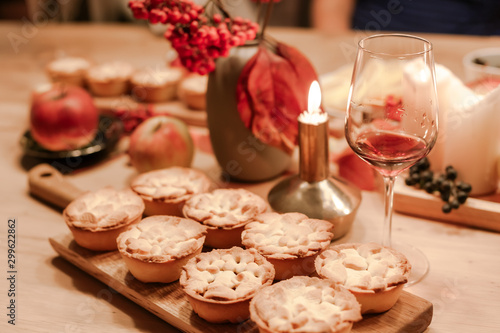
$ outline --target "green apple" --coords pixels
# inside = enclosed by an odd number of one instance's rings
[[[141,123],[131,134],[128,152],[131,163],[140,173],[175,166],[190,167],[193,159],[194,151],[193,141],[187,125],[179,119],[168,116],[154,116]]]

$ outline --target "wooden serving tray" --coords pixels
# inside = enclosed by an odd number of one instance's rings
[[[205,110],[194,110],[187,107],[184,103],[179,100],[173,100],[168,102],[154,103],[152,104],[154,113],[160,115],[169,115],[177,118],[185,122],[186,124],[194,126],[207,127],[207,115]],[[119,97],[94,97],[94,101],[97,108],[102,112],[106,114],[111,113],[118,108],[125,108],[134,109],[140,104],[131,97],[129,96],[121,96]]]
[[[75,243],[71,235],[67,234],[48,239],[52,246],[62,257],[81,269],[172,325],[185,332],[206,333],[257,333],[258,329],[252,321],[248,320],[240,324],[210,324],[196,315],[193,311],[178,282],[167,284],[154,283],[146,284],[135,279],[129,272],[125,264],[117,251],[107,252],[95,252],[82,248]],[[363,320],[355,324],[352,333],[369,333],[423,332],[431,323],[433,312],[433,305],[428,301],[404,291],[393,309],[381,314],[365,316]]]
[[[500,232],[500,194],[496,194],[474,198],[469,198],[457,209],[445,214],[441,210],[443,203],[440,197],[428,193],[423,190],[408,186],[404,183],[404,179],[398,178],[395,185],[394,194],[394,208],[397,212],[415,216],[463,225],[487,230]]]

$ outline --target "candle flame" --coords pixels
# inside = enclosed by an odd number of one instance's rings
[[[302,112],[299,116],[299,121],[304,123],[317,125],[326,121],[328,117],[326,113],[320,109],[321,101],[321,92],[320,87],[318,81],[313,81],[311,85],[309,90],[308,101],[308,110]]]
[[[308,101],[308,110],[310,113],[321,112],[320,110],[321,100],[321,92],[320,87],[318,81],[313,81],[311,85],[309,90]]]

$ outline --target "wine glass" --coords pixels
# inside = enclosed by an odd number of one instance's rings
[[[426,256],[419,250],[412,246],[391,242],[393,202],[393,192],[396,176],[427,155],[434,145],[437,137],[438,121],[438,109],[432,44],[428,41],[416,36],[400,34],[381,34],[367,37],[359,42],[349,95],[349,102],[346,116],[345,131],[347,142],[355,153],[362,159],[368,163],[383,176],[385,192],[385,219],[383,229],[382,244],[396,249],[405,254],[412,266],[411,274],[407,286],[416,283],[427,274],[429,266]]]

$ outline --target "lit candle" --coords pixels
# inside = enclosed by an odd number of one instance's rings
[[[320,109],[321,101],[321,93],[318,81],[314,81],[310,87],[308,98],[308,109],[300,114],[298,118],[299,128],[299,155],[300,159],[299,168],[299,177],[303,180],[309,182],[316,182],[324,180],[329,177],[328,150],[328,115]]]
[[[313,82],[309,92],[308,109],[300,114],[298,118],[299,142],[299,174],[293,175],[282,180],[271,189],[268,195],[268,201],[273,210],[281,213],[290,212],[297,212],[307,215],[308,217],[330,221],[334,226],[335,238],[342,237],[350,229],[361,200],[361,191],[353,185],[329,175],[328,142],[328,115],[320,109],[321,101],[321,94],[318,82]]]

